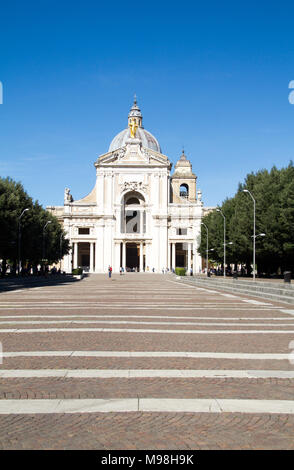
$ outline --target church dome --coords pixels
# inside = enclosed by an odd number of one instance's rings
[[[128,118],[129,124],[131,120],[135,120],[138,127],[136,131],[136,139],[139,139],[144,147],[151,149],[157,152],[161,153],[161,149],[159,143],[155,137],[149,132],[143,128],[142,123],[142,115],[140,110],[137,104],[136,96],[135,95],[134,103],[129,113]],[[116,150],[124,146],[127,140],[131,138],[130,129],[126,128],[114,137],[111,143],[109,148],[109,152]]]
[[[138,128],[136,134],[136,138],[142,141],[142,145],[157,152],[161,153],[161,149],[159,144],[156,138],[149,132],[142,128]],[[129,138],[130,140],[130,129],[125,129],[115,136],[111,143],[109,148],[109,152],[116,150],[124,146]]]

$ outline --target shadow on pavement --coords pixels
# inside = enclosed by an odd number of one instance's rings
[[[74,283],[81,280],[76,278],[70,274],[62,275],[49,275],[47,276],[41,276],[15,277],[0,278],[0,293],[26,288],[30,288],[46,286],[50,285],[51,286],[63,284],[67,284]],[[84,277],[88,277],[85,274]]]

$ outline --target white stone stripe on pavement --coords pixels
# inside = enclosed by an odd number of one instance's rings
[[[49,357],[53,356],[60,357],[120,357],[132,358],[149,357],[153,358],[160,357],[197,358],[231,359],[252,360],[289,360],[289,353],[234,353],[204,352],[186,352],[154,351],[76,351],[18,351],[16,352],[3,352],[3,357]]]
[[[222,293],[221,295],[228,298],[239,298],[235,295],[225,293]]]
[[[118,412],[153,412],[158,413],[162,412],[191,413],[251,413],[274,414],[294,414],[294,401],[288,400],[222,399],[182,399],[160,398],[125,398],[121,399],[23,399],[12,400],[8,399],[0,400],[0,414],[36,414],[69,413],[95,413]]]
[[[252,323],[228,322],[201,322],[193,321],[195,322],[161,321],[145,321],[123,320],[74,320],[76,319],[70,320],[66,319],[62,320],[20,320],[16,321],[12,320],[7,320],[3,321],[0,317],[0,326],[4,324],[17,325],[37,325],[44,324],[42,325],[51,324],[122,324],[157,325],[181,325],[210,326],[237,326],[241,327],[254,326],[272,327],[279,326],[294,326],[293,324],[285,323]]]
[[[294,315],[294,310],[282,309],[281,308],[281,312],[286,313],[290,315]]]
[[[199,370],[185,369],[181,370],[175,369],[131,369],[42,369],[24,369],[0,370],[0,379],[15,378],[102,378],[100,379],[109,378],[221,378],[240,378],[244,379],[265,378],[294,379],[294,371],[264,370]]]
[[[119,307],[131,307],[135,308],[140,307],[171,307],[177,308],[184,307],[196,307],[200,308],[213,307],[232,307],[237,308],[245,305],[242,303],[232,302],[228,303],[224,302],[218,303],[214,302],[206,303],[197,301],[197,305],[194,304],[195,299],[188,299],[194,301],[189,303],[184,304],[175,302],[167,305],[166,302],[159,303],[159,302],[139,302],[134,306],[135,301],[127,303],[119,302],[115,302],[112,298],[111,302],[111,306],[109,303],[97,302],[64,302],[60,301],[56,302],[32,302],[10,303],[4,302],[0,304],[1,308],[16,307],[20,308],[22,307],[26,308],[31,307],[54,307],[58,306],[65,307],[110,307],[114,306]]]
[[[146,318],[159,319],[183,319],[206,320],[225,320],[238,321],[238,325],[240,321],[254,320],[271,321],[281,321],[294,322],[294,318],[278,317],[218,317],[211,316],[206,317],[198,316],[178,316],[156,315],[131,315],[127,314],[115,315],[91,315],[87,314],[73,315],[39,315],[29,314],[27,315],[0,315],[0,323],[4,323],[1,319],[18,319],[41,318],[50,319],[59,318],[57,319],[82,318],[84,319],[89,318],[96,318],[94,319],[103,318],[135,318],[142,319]],[[291,323],[287,323],[287,325],[291,325]]]
[[[81,309],[94,310],[98,309],[109,310],[114,310],[118,309],[121,310],[125,309],[130,310],[162,310],[166,311],[171,310],[182,310],[180,311],[189,310],[215,310],[222,311],[220,310],[231,311],[235,310],[240,311],[265,311],[280,310],[282,307],[252,308],[247,308],[243,306],[224,306],[221,304],[218,306],[173,306],[154,306],[153,304],[149,306],[140,306],[136,307],[132,306],[118,306],[108,305],[106,306],[102,305],[88,306],[87,304],[83,304],[70,306],[58,305],[60,306],[45,305],[39,306],[29,305],[24,307],[22,303],[22,306],[14,306],[8,305],[4,306],[0,306],[0,310],[45,310],[72,310]]]
[[[28,333],[52,333],[65,332],[72,333],[70,332],[78,333],[93,332],[110,333],[139,333],[144,334],[148,333],[173,334],[289,334],[294,334],[294,330],[204,330],[189,330],[181,329],[177,330],[165,329],[153,329],[119,328],[97,328],[47,328],[5,329],[0,329],[0,334],[15,333],[19,334]]]

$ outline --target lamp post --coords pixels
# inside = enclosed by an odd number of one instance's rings
[[[25,208],[27,209],[24,209],[18,219],[18,275],[20,274],[21,270],[21,219],[24,214],[29,210],[29,208]]]
[[[47,221],[43,228],[43,241],[42,258],[43,266],[43,270],[44,272],[44,267],[45,251],[45,233],[46,227],[51,223],[50,219],[49,221]]]
[[[60,273],[61,271],[61,267],[62,251],[62,245],[63,239],[63,235],[61,232],[60,239],[60,248],[59,246],[60,250]]]
[[[257,237],[263,237],[267,235],[264,233],[259,233],[261,234],[256,234],[255,237],[255,239],[253,235],[252,237],[252,239],[253,237],[255,241]]]
[[[226,246],[229,245],[233,245],[233,242],[228,242],[227,241]]]
[[[217,208],[216,211],[220,213],[221,213],[222,216],[224,221],[224,277],[226,277],[226,219],[221,209],[219,208]]]
[[[256,238],[255,232],[256,228],[256,202],[253,196],[249,190],[247,189],[243,189],[243,192],[248,193],[251,197],[253,201],[254,209],[254,214],[253,233],[253,279],[255,282],[255,268],[256,250],[256,242],[255,244]]]
[[[209,234],[208,228],[205,223],[201,222],[202,225],[206,228],[207,236],[206,252],[206,265],[207,273],[206,273],[208,277],[208,232]]]

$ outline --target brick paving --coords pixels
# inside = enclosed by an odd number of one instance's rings
[[[243,295],[225,296],[220,292],[186,286],[170,275],[142,274],[129,273],[123,276],[115,275],[110,279],[105,275],[92,275],[80,281],[52,285],[39,283],[34,287],[28,283],[19,290],[2,292],[0,296],[0,338],[4,352],[28,351],[146,351],[248,353],[290,353],[289,344],[294,338],[294,316],[282,311],[292,309],[288,305]],[[294,414],[256,413],[112,412],[100,413],[0,414],[0,449],[294,449]],[[227,399],[294,400],[294,379],[282,378],[99,378],[27,378],[0,378],[0,400],[131,398],[196,399]],[[154,357],[98,357],[23,356],[19,357],[4,357],[0,370],[96,369],[117,370],[125,369],[234,370],[265,370],[294,371],[294,365],[288,360],[261,359]],[[41,329],[55,329],[45,332],[5,333],[4,329]],[[237,330],[258,330],[256,334],[237,334]],[[93,328],[113,329],[122,331],[93,331]],[[201,330],[203,334],[188,334],[187,330]],[[102,323],[102,321],[125,321],[125,324]],[[158,330],[180,330],[177,335]],[[41,321],[43,324],[29,324],[28,321]],[[222,334],[222,330],[231,330],[231,334]],[[209,330],[216,330],[215,334],[205,333]],[[19,321],[19,325],[4,322]],[[58,323],[63,319],[72,323]],[[271,329],[282,333],[268,333]],[[126,331],[135,328],[141,332]],[[178,322],[198,323],[185,325]],[[73,321],[90,321],[81,324]],[[159,331],[150,334],[149,329]],[[158,321],[165,324],[150,324]],[[61,328],[65,331],[54,331]]]

